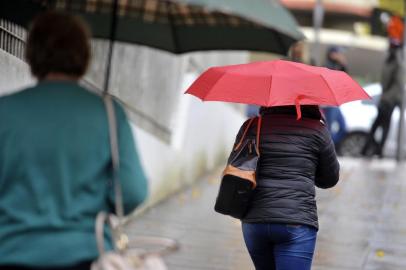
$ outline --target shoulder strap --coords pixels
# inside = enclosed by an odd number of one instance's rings
[[[120,167],[119,152],[117,130],[117,124],[115,110],[111,95],[105,94],[103,98],[107,112],[109,129],[110,144],[112,159],[113,177],[113,181],[115,197],[115,211],[118,218],[113,230],[113,238],[115,241],[115,247],[120,251],[124,251],[128,246],[129,241],[127,235],[123,233],[123,229],[122,224],[124,217],[122,189],[119,177],[119,169]],[[104,222],[105,218],[102,214],[97,222],[101,227],[100,223]],[[99,250],[104,247],[99,244],[98,245]],[[113,228],[112,224],[109,225]]]
[[[109,130],[110,145],[112,158],[113,176],[113,180],[115,196],[115,208],[116,214],[121,221],[124,215],[123,207],[122,194],[121,184],[119,178],[119,166],[120,168],[119,152],[117,134],[117,128],[116,117],[112,97],[107,94],[103,96],[108,118]]]
[[[247,125],[244,130],[243,134],[238,144],[235,146],[234,151],[238,150],[241,146],[246,135],[251,125],[255,119],[258,119],[257,125],[256,138],[256,151],[259,156],[259,149],[260,137],[260,133],[262,121],[262,116],[257,116],[259,117],[254,117],[250,119]]]
[[[246,135],[252,123],[257,117],[254,117],[250,119],[244,131],[238,144],[234,147],[234,151],[238,150],[241,146]]]
[[[259,157],[260,153],[259,149],[260,141],[260,134],[262,122],[262,116],[259,116],[258,119],[257,127],[256,138],[256,151]]]

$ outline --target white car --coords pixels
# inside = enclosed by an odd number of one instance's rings
[[[339,107],[345,120],[346,126],[345,130],[346,134],[341,140],[340,142],[336,143],[337,153],[344,156],[360,156],[361,151],[366,141],[370,129],[377,115],[377,106],[382,92],[380,83],[373,83],[364,87],[365,91],[371,96],[371,100],[356,101],[344,104]],[[388,156],[392,157],[396,155],[397,147],[397,142],[400,113],[397,107],[392,114],[390,129],[383,151],[384,156]],[[379,138],[381,134],[378,128],[375,139]],[[405,127],[405,134],[406,132],[406,125]]]

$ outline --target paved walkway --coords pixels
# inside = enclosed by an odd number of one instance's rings
[[[406,164],[398,165],[394,161],[382,160],[360,160],[346,159],[342,161],[341,181],[335,188],[328,190],[317,190],[320,226],[313,268],[315,270],[354,270],[358,269],[373,270],[406,270],[406,264],[406,185]],[[176,195],[145,213],[130,224],[127,229],[130,236],[143,235],[163,236],[177,239],[181,245],[180,251],[165,258],[170,270],[208,269],[213,270],[241,270],[254,269],[247,253],[242,239],[240,221],[215,213],[213,207],[218,188],[220,171],[204,178],[194,186]]]

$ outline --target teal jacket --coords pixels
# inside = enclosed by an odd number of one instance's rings
[[[110,181],[112,173],[107,115],[102,99],[73,82],[46,81],[18,93],[0,98],[0,265],[13,264],[42,267],[70,265],[81,261],[95,259],[98,255],[94,234],[94,224],[97,213],[102,210],[113,211],[113,187]],[[136,150],[132,133],[124,111],[119,104],[115,102],[121,167],[119,174],[123,192],[124,209],[127,214],[144,201],[147,195],[147,182]]]

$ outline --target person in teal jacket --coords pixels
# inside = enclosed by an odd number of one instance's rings
[[[81,20],[73,16],[59,13],[45,13],[34,20],[27,42],[26,57],[32,73],[39,80],[36,85],[19,92],[0,98],[0,269],[90,269],[90,262],[98,257],[95,236],[95,218],[100,210],[114,212],[114,189],[111,182],[112,176],[112,161],[110,149],[107,114],[102,98],[79,85],[78,81],[84,74],[87,68],[90,56],[89,36],[87,28]],[[144,201],[147,195],[147,182],[136,149],[133,136],[123,108],[116,101],[115,106],[117,122],[120,162],[119,176],[123,192],[124,212],[128,214]]]

